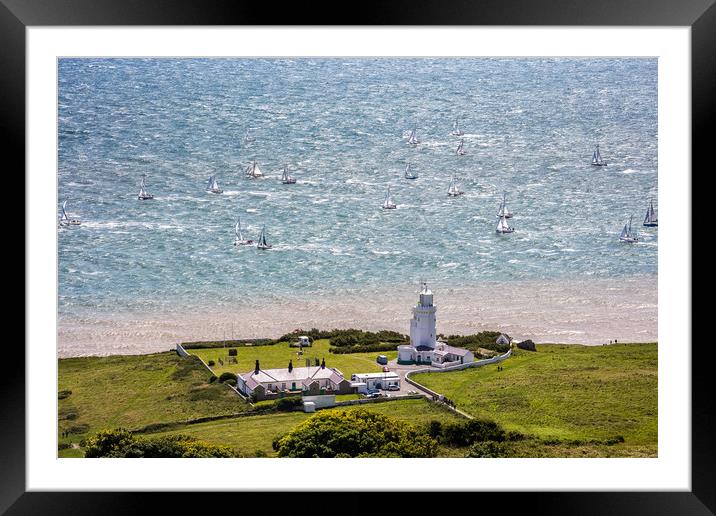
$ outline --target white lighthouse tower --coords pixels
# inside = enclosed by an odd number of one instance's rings
[[[433,303],[433,293],[423,281],[419,297],[419,302],[412,309],[413,316],[410,322],[410,345],[404,345],[398,346],[398,352],[397,363],[403,365],[428,365],[441,368],[474,362],[474,354],[469,350],[450,346],[443,342],[437,340],[436,325],[436,307]]]
[[[423,282],[418,304],[412,308],[413,317],[410,323],[410,338],[411,346],[415,348],[430,348],[430,350],[434,350],[436,346],[436,307],[433,303],[433,295],[431,290],[427,287],[427,283]]]

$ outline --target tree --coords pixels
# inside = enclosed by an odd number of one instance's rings
[[[330,457],[434,457],[437,453],[437,442],[429,436],[421,433],[413,425],[376,413],[363,409],[345,411],[337,410],[323,411],[306,420],[284,436],[274,441],[273,446],[280,457],[306,457],[311,458]]]
[[[150,439],[139,439],[135,437],[128,430],[119,428],[111,430],[103,430],[88,440],[85,457],[92,458],[160,458],[231,457],[235,456],[234,451],[224,446],[218,446],[201,441],[193,437],[184,435],[174,435]]]

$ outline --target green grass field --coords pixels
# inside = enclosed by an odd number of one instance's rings
[[[516,350],[513,356],[502,363],[502,372],[493,365],[456,372],[415,374],[414,379],[453,400],[458,408],[474,416],[495,421],[507,429],[526,433],[527,439],[509,443],[511,456],[530,457],[654,457],[657,453],[657,344],[590,346],[546,344],[537,346],[538,352]],[[271,443],[311,415],[300,412],[273,412],[192,424],[180,423],[201,417],[243,413],[254,409],[225,385],[208,383],[209,372],[195,357],[181,358],[172,352],[147,355],[59,359],[58,391],[73,391],[58,402],[59,443],[75,445],[98,430],[120,427],[135,429],[155,423],[178,423],[166,431],[139,433],[140,438],[184,433],[215,444],[229,446],[245,457],[274,456]],[[422,427],[434,419],[446,423],[460,418],[443,406],[420,399],[369,404],[360,406]],[[238,363],[215,369],[217,375],[223,371],[240,372],[250,371],[258,354],[263,368],[284,367],[297,350],[284,345],[238,348]],[[305,355],[319,357],[348,376],[355,372],[380,370],[375,353],[344,355],[328,354],[328,341],[319,341]],[[206,360],[227,356],[225,349],[191,350]],[[439,456],[464,457],[468,449],[440,446]],[[84,451],[75,447],[58,451],[58,457],[82,457]],[[604,441],[623,435],[624,442],[610,445]],[[352,399],[357,395],[345,395],[338,400]],[[337,410],[353,410],[357,407],[345,407]]]
[[[258,455],[276,456],[271,444],[274,439],[283,435],[310,416],[310,414],[299,412],[290,412],[246,417],[189,425],[170,431],[142,435],[148,437],[179,434],[190,435],[214,444],[228,446],[235,449],[241,456],[254,457]],[[417,425],[426,425],[432,420],[438,420],[445,423],[464,419],[440,405],[421,399],[408,399],[379,403],[365,404],[360,407]],[[340,407],[331,410],[355,410],[358,406]]]
[[[173,351],[150,355],[72,358],[58,360],[58,392],[68,390],[72,392],[68,397],[58,400],[58,431],[60,443],[75,443],[101,429],[120,427],[134,429],[151,423],[183,421],[206,416],[244,412],[252,408],[225,384],[208,384],[209,371],[195,359],[180,358]],[[60,456],[71,456],[75,453],[71,448],[60,452]],[[62,437],[65,431],[72,432],[66,437]]]
[[[298,348],[291,348],[287,342],[268,346],[249,346],[237,347],[237,357],[228,357],[228,348],[198,349],[190,349],[186,352],[201,357],[207,364],[211,359],[216,363],[211,367],[217,376],[226,371],[236,374],[242,374],[253,370],[258,358],[261,369],[286,368],[291,359],[295,367],[304,367],[306,358],[321,360],[325,358],[327,367],[334,367],[340,370],[348,380],[355,373],[381,371],[382,367],[376,361],[377,356],[381,354],[386,355],[390,361],[397,357],[397,351],[345,354],[333,354],[329,352],[329,343],[328,339],[315,340],[311,348],[305,348],[303,356],[298,357]],[[229,358],[236,358],[237,364],[230,363]],[[223,365],[219,362],[219,358],[223,361]]]
[[[620,435],[626,440],[623,446],[634,447],[636,455],[656,456],[657,450],[657,343],[604,346],[589,346],[546,344],[537,346],[537,352],[516,350],[513,356],[502,363],[502,372],[494,365],[448,373],[425,373],[411,376],[414,380],[452,399],[458,408],[475,417],[494,420],[509,430],[516,430],[542,439],[603,440]]]

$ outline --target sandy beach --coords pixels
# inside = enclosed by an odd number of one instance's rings
[[[58,357],[123,354],[139,354],[167,350],[184,341],[238,338],[274,338],[297,328],[358,328],[368,330],[388,329],[408,333],[410,309],[416,300],[417,285],[411,284],[382,289],[364,289],[354,292],[335,292],[319,296],[296,296],[279,301],[272,300],[261,306],[211,307],[177,307],[172,312],[135,314],[124,313],[58,320]],[[624,342],[642,342],[657,341],[657,276],[650,275],[624,279],[557,280],[482,284],[456,288],[432,285],[438,310],[438,332],[446,334],[467,334],[487,330],[501,330],[516,339],[531,339],[539,343],[553,342],[598,345],[614,339]]]

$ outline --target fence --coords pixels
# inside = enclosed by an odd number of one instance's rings
[[[224,381],[224,385],[231,389],[239,396],[244,400],[248,402],[252,407],[253,405],[247,396],[246,396],[240,391],[235,387],[225,382]],[[176,350],[177,354],[182,357],[187,357],[191,355],[185,350],[181,344],[176,344]],[[192,355],[199,359],[200,361],[213,376],[214,371],[207,365],[202,358],[196,355]]]

